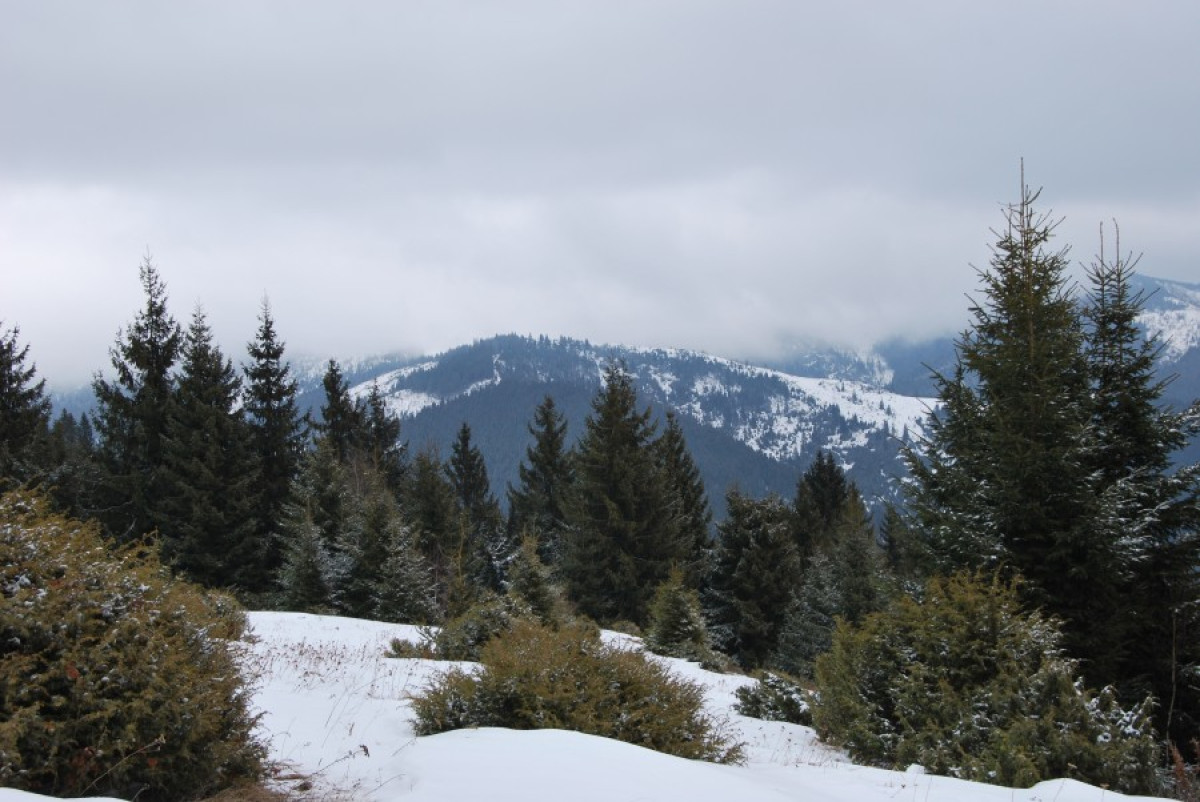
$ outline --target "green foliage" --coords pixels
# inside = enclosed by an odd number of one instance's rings
[[[660,469],[665,477],[668,497],[677,521],[677,553],[686,562],[676,563],[682,565],[687,586],[698,589],[705,581],[711,568],[712,534],[711,530],[712,514],[702,478],[688,447],[679,420],[673,411],[668,410],[663,434],[655,443]]]
[[[252,568],[261,562],[262,546],[257,537],[250,486],[255,464],[247,447],[249,431],[240,409],[240,378],[214,342],[203,311],[196,309],[182,348],[183,361],[166,419],[162,471],[166,493],[158,503],[163,559],[184,576],[208,587],[237,587],[264,581]]]
[[[18,344],[19,329],[15,327],[7,331],[0,330],[0,491],[10,484],[16,486],[40,477],[38,451],[49,432],[50,401],[44,394],[44,380],[37,380],[35,365],[25,366],[29,348]]]
[[[480,659],[481,651],[487,643],[510,630],[516,620],[532,616],[532,611],[519,600],[512,597],[487,594],[463,613],[447,622],[437,631],[432,640],[437,658],[444,660],[475,661]]]
[[[770,660],[771,665],[791,674],[808,678],[813,676],[816,658],[830,649],[837,617],[843,614],[844,602],[842,593],[837,583],[832,562],[824,554],[816,554],[804,574],[803,583],[797,596],[788,609],[780,630],[776,649]]]
[[[288,515],[284,525],[287,543],[279,576],[280,591],[279,603],[284,610],[300,612],[331,613],[333,589],[336,579],[333,568],[333,561],[319,527],[315,523],[308,509],[295,505],[288,509]]]
[[[166,496],[162,467],[167,418],[174,388],[172,372],[179,358],[183,340],[181,328],[168,311],[166,287],[148,256],[140,267],[139,276],[147,302],[130,327],[122,331],[110,353],[114,375],[110,380],[98,375],[92,385],[98,405],[95,417],[99,460],[103,470],[102,522],[109,534],[126,541],[158,529],[162,519],[156,504]]]
[[[715,551],[713,572],[704,600],[715,643],[720,650],[734,657],[744,668],[762,667],[777,649],[781,630],[802,575],[800,557],[790,529],[791,509],[776,495],[755,501],[732,489],[727,495],[728,518],[718,526],[719,536]]]
[[[529,620],[520,620],[481,651],[482,669],[475,671],[451,670],[413,699],[417,734],[428,735],[459,728],[491,726],[518,729],[566,729],[620,740],[682,757],[728,763],[741,760],[741,748],[703,708],[703,693],[700,685],[672,676],[667,669],[641,653],[604,644],[594,627],[576,623],[554,630]]]
[[[1200,695],[1188,669],[1200,661],[1200,491],[1200,465],[1171,466],[1172,456],[1197,435],[1200,405],[1180,415],[1160,406],[1164,386],[1154,365],[1159,344],[1146,340],[1136,324],[1144,298],[1130,290],[1134,259],[1100,256],[1088,273],[1092,291],[1084,304],[1072,293],[1065,250],[1048,250],[1056,224],[1034,210],[1037,194],[1024,187],[1020,201],[1010,206],[988,269],[979,272],[984,297],[971,308],[973,323],[956,344],[957,362],[953,374],[936,376],[943,405],[929,418],[926,442],[907,455],[914,481],[909,486],[913,528],[924,538],[937,569],[1002,568],[1024,577],[1023,598],[1062,621],[1064,647],[1079,663],[1091,685],[1115,685],[1128,703],[1152,692],[1161,702],[1158,724],[1182,743],[1200,734]]]
[[[515,544],[509,540],[499,505],[491,491],[485,463],[481,451],[472,443],[470,426],[464,422],[460,427],[446,471],[454,490],[460,518],[459,526],[464,539],[462,551],[470,555],[466,565],[469,581],[477,587],[495,591],[500,590],[506,569],[516,549]]]
[[[576,479],[569,506],[569,533],[563,569],[569,596],[582,612],[603,623],[625,618],[644,626],[653,589],[665,578],[672,564],[688,563],[692,544],[681,542],[670,488],[655,453],[655,429],[649,408],[639,413],[632,379],[623,366],[610,365],[605,374],[605,384],[595,399],[575,456]]]
[[[1155,791],[1156,740],[1150,723],[1151,699],[1131,709],[1121,708],[1110,688],[1093,695],[1076,678],[1077,664],[1061,655],[1058,626],[1038,613],[1022,613],[1016,585],[967,573],[929,582],[922,602],[903,597],[884,611],[867,616],[858,628],[842,622],[836,630],[831,651],[817,660],[818,695],[813,712],[814,724],[821,736],[848,749],[855,759],[888,767],[918,763],[936,773],[1020,788],[1054,777],[1069,776],[1132,793]]]
[[[255,722],[232,644],[243,635],[244,617],[229,598],[206,594],[190,584],[171,579],[152,552],[132,545],[113,551],[101,540],[97,526],[50,514],[46,502],[28,494],[8,494],[0,503],[0,785],[61,796],[109,795],[150,800],[192,799],[262,773],[265,749],[251,738]]]
[[[566,446],[567,423],[556,407],[552,397],[546,396],[538,406],[528,430],[535,442],[527,448],[524,462],[518,468],[519,486],[508,490],[510,512],[508,526],[510,534],[529,531],[537,537],[539,557],[555,572],[563,559],[567,498],[575,475]]]
[[[529,607],[535,617],[545,624],[551,625],[566,618],[563,608],[565,603],[558,589],[551,582],[549,569],[541,560],[538,549],[538,541],[533,535],[527,535],[521,542],[521,547],[508,570],[508,593],[514,596]]]
[[[302,424],[296,401],[297,384],[284,357],[284,344],[277,336],[269,304],[264,297],[255,339],[246,346],[251,363],[243,367],[245,379],[244,411],[248,427],[249,447],[254,465],[250,487],[254,506],[252,518],[256,527],[255,538],[261,549],[245,572],[244,592],[260,595],[269,592],[274,575],[283,563],[282,542],[279,530],[286,508],[292,501],[292,485],[299,472],[303,447]]]
[[[738,700],[733,709],[739,714],[769,721],[780,721],[807,726],[812,726],[811,704],[813,693],[784,674],[768,671],[760,674],[754,684],[739,687],[734,693]]]
[[[675,567],[664,582],[659,585],[650,607],[650,619],[645,638],[646,648],[661,655],[703,662],[708,661],[711,655],[711,643],[697,591],[686,586],[684,571]]]

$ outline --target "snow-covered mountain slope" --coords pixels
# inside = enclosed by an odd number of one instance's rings
[[[578,436],[608,364],[622,363],[634,379],[640,402],[660,415],[671,410],[677,414],[709,490],[718,500],[732,483],[753,494],[773,491],[790,496],[798,476],[821,449],[834,453],[870,499],[892,498],[889,481],[902,470],[896,458],[901,443],[918,435],[934,400],[900,395],[863,381],[806,377],[686,350],[603,346],[577,340],[505,336],[490,338],[439,355],[383,366],[351,389],[359,397],[376,388],[402,421],[402,436],[417,444],[438,443],[445,450],[464,420],[488,462],[493,488],[515,481],[516,466],[530,440],[526,427],[542,397],[551,395],[568,420],[570,437]]]
[[[1158,337],[1163,346],[1160,359],[1168,365],[1180,361],[1189,352],[1200,349],[1200,284],[1169,281],[1147,277],[1140,277],[1137,283],[1147,297],[1144,311],[1139,317],[1139,323],[1149,335]]]

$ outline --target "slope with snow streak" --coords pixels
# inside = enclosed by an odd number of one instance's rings
[[[1118,794],[1069,781],[1053,781],[1022,792],[940,777],[854,766],[841,753],[818,742],[812,729],[731,714],[735,689],[752,681],[741,676],[713,674],[685,661],[667,660],[674,672],[704,685],[711,712],[725,716],[748,749],[746,766],[721,766],[678,758],[602,738],[563,731],[462,730],[418,739],[412,734],[412,710],[406,698],[446,668],[446,664],[421,660],[391,660],[382,656],[391,637],[418,638],[416,628],[349,619],[274,613],[251,613],[257,643],[251,645],[251,661],[265,672],[256,700],[265,712],[262,728],[271,741],[272,758],[287,762],[296,774],[313,775],[315,798],[363,801],[411,800],[415,802],[487,800],[534,802],[686,799],[690,802],[770,802],[801,799],[817,802],[857,802],[861,800],[928,800],[932,802],[1098,802],[1122,799]],[[606,635],[635,644],[626,636]]]
[[[258,675],[254,700],[262,713],[261,732],[280,771],[274,783],[301,798],[331,802],[460,802],[488,799],[500,802],[613,802],[617,800],[712,802],[781,802],[786,799],[813,802],[1049,802],[1110,802],[1131,798],[1069,780],[1053,780],[1022,791],[934,776],[855,766],[842,754],[819,743],[810,728],[743,717],[730,712],[737,688],[753,681],[741,676],[712,674],[684,661],[666,660],[674,672],[704,685],[711,712],[726,716],[738,737],[747,744],[745,766],[723,766],[673,757],[608,739],[557,730],[519,732],[492,728],[456,731],[429,737],[415,738],[409,697],[447,667],[447,663],[383,657],[391,638],[418,639],[418,628],[352,619],[285,613],[250,613],[253,635],[246,647],[246,666]],[[0,788],[0,802],[33,802],[44,798]],[[636,640],[606,633],[606,637],[638,646]],[[302,779],[313,787],[302,792]]]

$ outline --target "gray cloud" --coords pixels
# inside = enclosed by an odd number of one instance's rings
[[[1095,253],[1100,220],[1119,220],[1125,245],[1144,252],[1143,270],[1166,277],[1200,279],[1200,104],[1199,5],[1189,2],[842,3],[825,7],[789,2],[346,2],[0,2],[0,270],[4,288],[0,319],[20,325],[44,375],[65,383],[106,365],[106,349],[140,305],[135,266],[149,247],[182,318],[201,302],[229,353],[238,359],[265,291],[292,350],[328,354],[435,350],[498,332],[566,334],[607,341],[702,348],[729,356],[763,355],[794,339],[817,338],[861,346],[889,335],[925,336],[961,328],[975,265],[985,265],[1000,204],[1017,196],[1019,159],[1064,224],[1060,232],[1082,262]]]

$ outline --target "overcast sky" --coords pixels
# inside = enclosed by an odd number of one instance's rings
[[[148,252],[166,282],[174,314],[184,323],[201,304],[228,355],[241,361],[265,294],[290,352],[334,356],[437,351],[496,333],[571,335],[602,342],[694,348],[732,357],[761,355],[811,337],[859,346],[893,335],[923,337],[960,329],[1004,204],[1018,198],[1020,159],[1045,208],[1065,218],[1058,240],[1081,262],[1097,253],[1099,223],[1117,219],[1124,249],[1143,252],[1142,271],[1160,277],[1200,281],[1200,4],[1194,0],[1007,2],[509,1],[409,0],[126,2],[0,0],[0,321],[19,326],[42,375],[57,385],[83,380],[108,364],[107,349],[143,304],[137,266]]]

